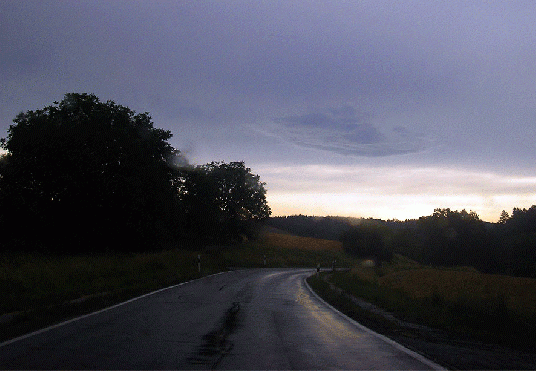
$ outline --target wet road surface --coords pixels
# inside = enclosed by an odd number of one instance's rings
[[[79,319],[0,345],[0,369],[286,369],[432,369],[440,367],[430,361],[374,333],[335,311],[314,295],[303,281],[313,270],[297,269],[253,269],[235,271],[211,276],[159,291]]]

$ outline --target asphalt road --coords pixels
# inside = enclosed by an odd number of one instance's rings
[[[33,334],[0,344],[0,369],[324,369],[438,369],[438,365],[363,327],[332,309],[310,291],[304,280],[313,271],[301,269],[257,269],[235,271],[211,276],[155,292],[108,309],[43,330]]]

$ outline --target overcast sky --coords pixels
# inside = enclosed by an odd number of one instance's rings
[[[40,109],[62,99],[65,92],[94,93],[103,101],[110,100],[139,112],[150,112],[156,127],[169,129],[174,135],[170,142],[196,164],[217,161],[244,161],[266,184],[268,200],[274,214],[335,215],[407,219],[431,214],[436,207],[475,210],[483,220],[496,221],[502,211],[536,205],[536,1],[377,0],[323,1],[305,0],[193,1],[90,1],[0,0],[0,137],[5,137],[14,117],[21,111]]]

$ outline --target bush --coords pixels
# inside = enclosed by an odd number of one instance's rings
[[[393,257],[393,253],[386,245],[383,231],[380,226],[366,225],[360,225],[353,228],[344,233],[341,238],[344,251],[353,256],[364,259],[374,259],[377,265],[381,265],[382,262],[391,261]]]

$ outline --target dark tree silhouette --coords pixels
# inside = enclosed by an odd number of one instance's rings
[[[417,225],[419,234],[421,241],[423,254],[422,259],[426,264],[451,266],[456,265],[466,265],[477,266],[481,264],[485,254],[484,250],[487,239],[486,227],[475,212],[459,211],[453,211],[449,209],[434,209],[434,213],[430,216],[419,218]]]
[[[502,209],[499,220],[499,224],[506,224],[506,223],[510,217],[510,216],[507,211],[503,210]]]
[[[342,234],[341,239],[343,246],[343,248],[346,252],[359,258],[367,258],[374,259],[377,265],[381,265],[382,262],[387,261],[391,261],[393,254],[391,250],[387,248],[384,237],[385,231],[379,225],[369,225],[363,224],[352,228]]]
[[[527,209],[514,208],[509,218],[501,218],[500,222],[494,231],[494,244],[497,255],[501,262],[504,272],[512,275],[536,277],[536,204]]]
[[[183,172],[183,181],[181,185],[181,195],[186,214],[186,229],[195,233],[194,238],[202,238],[222,242],[235,241],[244,237],[251,238],[255,237],[259,223],[268,218],[271,212],[266,200],[265,184],[261,182],[259,176],[251,173],[251,169],[247,168],[243,162],[233,162],[229,163],[213,162],[208,164],[199,166]]]
[[[172,135],[169,131],[154,128],[148,113],[136,113],[111,101],[104,103],[92,94],[66,94],[62,101],[44,109],[20,113],[8,130],[8,137],[2,140],[2,147],[8,151],[0,168],[0,221],[4,242],[9,240],[20,248],[40,246],[42,250],[50,252],[71,252],[79,250],[100,251],[108,249],[131,250],[156,248],[168,231],[173,230],[174,200],[171,184],[174,174],[169,162],[179,154],[167,141]]]

